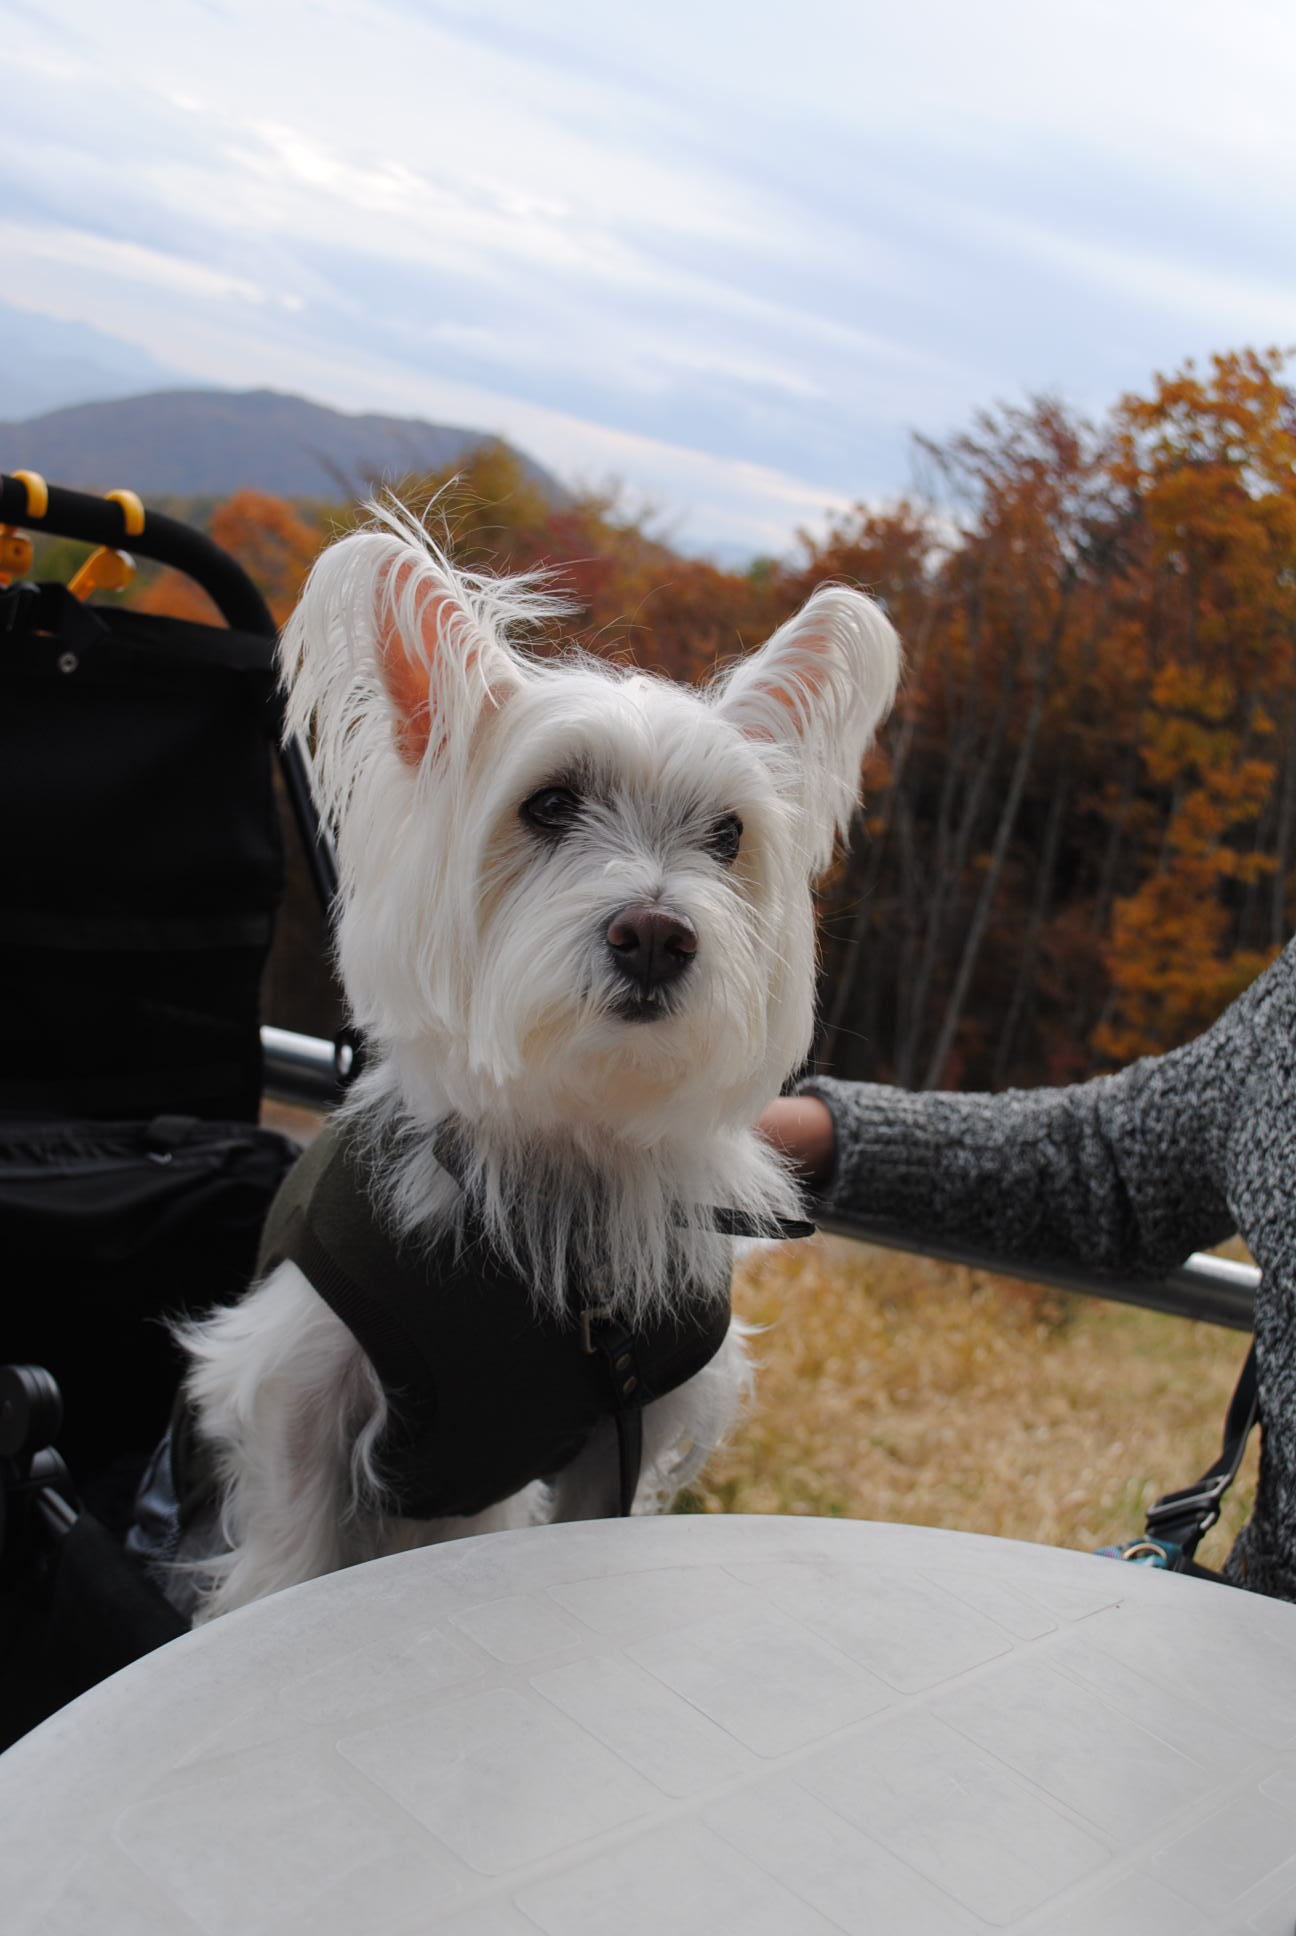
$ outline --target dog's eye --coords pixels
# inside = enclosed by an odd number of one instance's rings
[[[551,835],[561,835],[573,826],[579,814],[581,806],[580,796],[567,787],[544,787],[524,801],[520,809],[521,817],[539,830]]]
[[[742,819],[736,814],[729,814],[720,819],[714,826],[706,844],[709,852],[725,864],[733,862],[738,855],[743,829]]]

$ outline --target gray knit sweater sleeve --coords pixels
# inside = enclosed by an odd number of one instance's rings
[[[912,1234],[960,1241],[1015,1261],[1067,1263],[1154,1275],[1239,1230],[1262,1270],[1256,1325],[1263,1437],[1261,1479],[1255,1515],[1230,1556],[1229,1576],[1296,1600],[1296,942],[1203,1036],[1176,1052],[1136,1062],[1118,1075],[1067,1087],[986,1095],[913,1094],[890,1088],[813,1079],[801,1088],[822,1098],[834,1116],[837,1163],[824,1195],[826,1207],[892,1223]]]

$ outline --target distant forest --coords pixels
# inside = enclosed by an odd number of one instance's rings
[[[732,573],[677,555],[607,497],[548,501],[504,450],[483,448],[450,476],[409,479],[401,494],[420,506],[435,492],[458,561],[494,571],[551,564],[580,607],[565,630],[589,648],[695,681],[759,642],[823,580],[855,583],[883,601],[905,641],[907,667],[899,705],[865,773],[865,801],[849,851],[821,888],[822,981],[819,1067],[913,1087],[996,1088],[1070,1079],[1182,1041],[1202,1027],[1269,961],[1291,931],[1296,839],[1296,403],[1281,353],[1246,351],[1156,381],[1093,425],[1050,398],[987,412],[949,441],[917,443],[912,496],[885,509],[860,505],[822,537],[801,536],[797,557]],[[252,573],[282,621],[320,545],[358,515],[353,507],[304,507],[244,491],[209,513],[207,527]],[[273,974],[267,1018],[321,1027],[319,944],[297,939],[295,961]],[[165,576],[140,585],[137,603],[198,616],[202,595]],[[295,1015],[276,996],[293,988]]]

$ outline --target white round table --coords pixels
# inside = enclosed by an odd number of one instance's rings
[[[1296,1607],[1088,1556],[936,1531],[838,1521],[688,1517],[563,1526],[430,1548],[307,1584],[190,1634],[94,1690],[0,1757],[0,1925],[10,1935],[392,1936],[432,1931],[479,1936],[815,1936],[1020,1930],[1104,1936],[1290,1935],[1296,1924]]]

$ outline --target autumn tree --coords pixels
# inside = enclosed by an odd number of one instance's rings
[[[861,512],[852,534],[861,546],[885,538],[890,549],[849,551],[844,529],[810,550],[806,580],[855,565],[891,610],[907,642],[907,667],[898,710],[884,743],[891,759],[886,796],[871,819],[869,861],[852,869],[851,960],[832,990],[820,1055],[849,1072],[885,1074],[905,1084],[956,1082],[965,1067],[1001,1060],[1022,1029],[1066,859],[1064,836],[1075,783],[1070,746],[1077,699],[1106,623],[1105,588],[1119,531],[1102,491],[1102,445],[1098,435],[1051,400],[986,415],[962,438],[923,447],[931,483],[926,510],[903,509],[887,518]],[[1009,908],[1013,919],[1006,946],[998,930]]]
[[[327,516],[308,517],[287,501],[265,493],[244,489],[215,508],[208,523],[208,536],[242,565],[263,595],[277,625],[282,626],[296,602],[310,566],[331,533]],[[131,601],[135,609],[207,624],[224,623],[211,598],[195,581],[179,571],[167,569],[149,577]]]
[[[1258,972],[1288,933],[1296,769],[1296,415],[1279,352],[1216,356],[1207,375],[1190,365],[1176,377],[1159,379],[1150,398],[1127,398],[1120,407],[1113,487],[1138,507],[1145,543],[1139,603],[1149,683],[1137,730],[1143,786],[1160,811],[1146,823],[1136,878],[1114,909],[1108,952],[1113,998],[1093,1041],[1114,1059],[1183,1039],[1205,1023]]]
[[[1212,1017],[1286,936],[1296,798],[1294,415],[1280,357],[1242,354],[1161,382],[1147,399],[1127,399],[1108,425],[1089,428],[1053,400],[983,415],[966,435],[925,447],[927,507],[911,517],[908,568],[872,549],[886,520],[864,511],[810,548],[801,583],[837,573],[866,580],[897,612],[908,649],[907,680],[883,746],[890,765],[865,827],[869,851],[843,869],[825,921],[826,1001],[820,1056],[840,1071],[933,1086],[1063,1079],[1183,1038]]]

